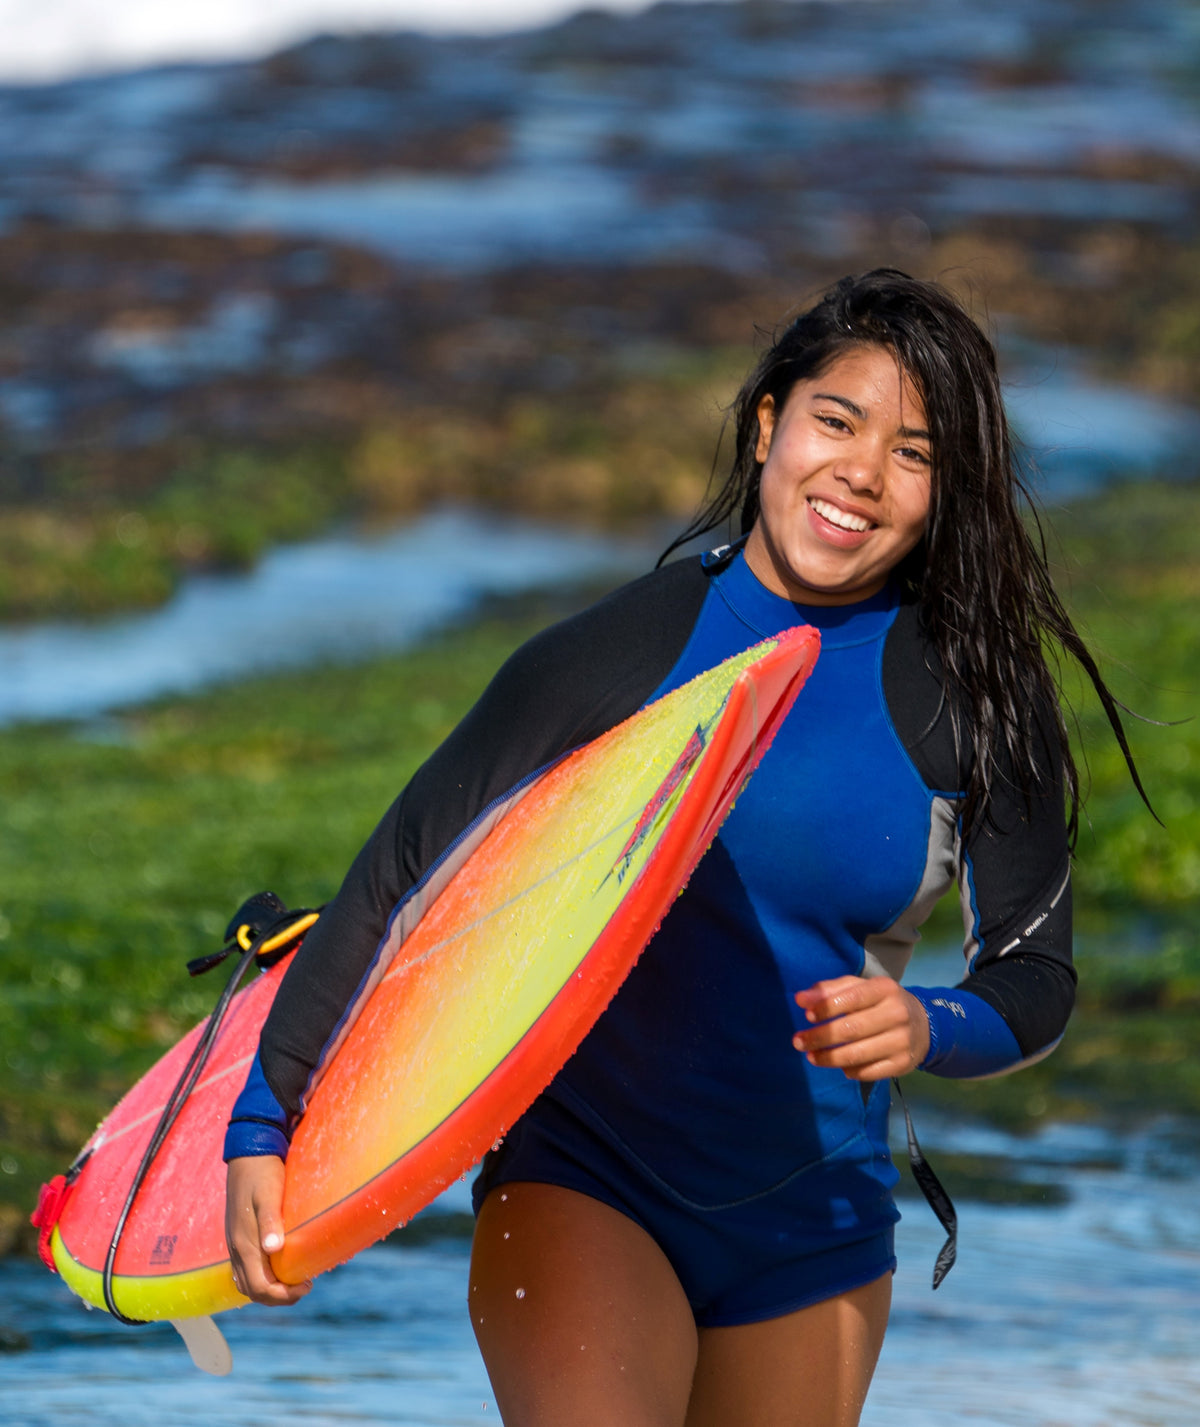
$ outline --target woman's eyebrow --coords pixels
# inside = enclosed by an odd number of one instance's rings
[[[869,420],[869,413],[863,408],[849,399],[832,393],[815,392],[812,399],[829,401],[839,405],[860,420]],[[898,431],[899,435],[907,439],[917,439],[930,440],[930,434],[926,429],[901,426]]]
[[[848,398],[830,393],[817,392],[813,394],[813,400],[823,400],[833,402],[841,406],[861,421],[868,419],[868,412]]]

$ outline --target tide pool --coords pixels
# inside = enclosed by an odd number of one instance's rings
[[[0,629],[0,724],[37,720],[94,718],[106,711],[243,677],[316,663],[353,660],[406,647],[486,604],[487,599],[578,581],[617,580],[650,567],[658,550],[647,540],[627,539],[456,509],[441,509],[389,533],[376,536],[340,534],[272,550],[249,573],[191,576],[167,605],[156,611],[93,622],[50,622]]]

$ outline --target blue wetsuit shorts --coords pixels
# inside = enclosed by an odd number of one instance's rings
[[[827,1207],[836,1200],[857,1160],[865,1173],[880,1154],[863,1131],[828,1156],[800,1167],[782,1183],[737,1201],[703,1206],[682,1195],[636,1155],[570,1088],[556,1083],[516,1125],[498,1149],[488,1153],[473,1188],[476,1213],[489,1193],[512,1181],[533,1181],[571,1189],[611,1206],[641,1226],[661,1248],[678,1277],[700,1327],[734,1326],[778,1317],[868,1283],[895,1269],[894,1224],[899,1215],[887,1194],[881,1197],[881,1224],[865,1235],[862,1226],[837,1231],[831,1228]]]

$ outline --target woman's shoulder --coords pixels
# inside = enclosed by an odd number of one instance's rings
[[[666,564],[616,589],[583,610],[547,627],[520,647],[510,660],[528,669],[567,674],[576,666],[594,673],[598,668],[659,667],[666,659],[672,662],[687,640],[704,603],[709,581],[698,556]]]
[[[660,686],[686,645],[704,602],[709,582],[698,557],[665,565],[609,593],[589,607],[539,632],[513,653],[497,673],[482,702],[481,714],[518,724],[529,719],[549,721],[563,728],[568,747],[588,740],[635,711]]]
[[[637,641],[652,639],[661,626],[671,628],[681,622],[690,623],[697,617],[708,589],[709,577],[702,555],[676,560],[657,567],[613,590],[582,611],[550,627],[534,639],[550,641],[585,630],[590,634],[602,633]],[[652,612],[656,618],[647,621]]]
[[[965,773],[955,735],[954,711],[941,660],[915,599],[906,594],[901,600],[884,645],[881,671],[882,695],[897,736],[929,788],[940,791],[957,792],[965,786]]]
[[[884,701],[897,734],[928,787],[948,794],[967,790],[974,753],[970,727],[971,713],[962,690],[947,676],[934,639],[915,598],[903,597],[884,647],[881,678]],[[1061,754],[1056,736],[1058,714],[1053,695],[1048,689],[1031,707],[1030,760],[1054,798],[1061,789]],[[1020,780],[1014,776],[1010,751],[1003,745],[998,749],[1000,777],[993,789],[993,802],[1010,803]]]

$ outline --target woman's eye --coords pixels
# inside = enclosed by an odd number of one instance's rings
[[[818,414],[817,419],[830,428],[841,431],[849,431],[849,426],[839,417],[832,415],[822,414]]]
[[[920,449],[907,447],[898,449],[897,453],[902,459],[914,461],[924,465],[930,465],[930,457],[928,453]]]

